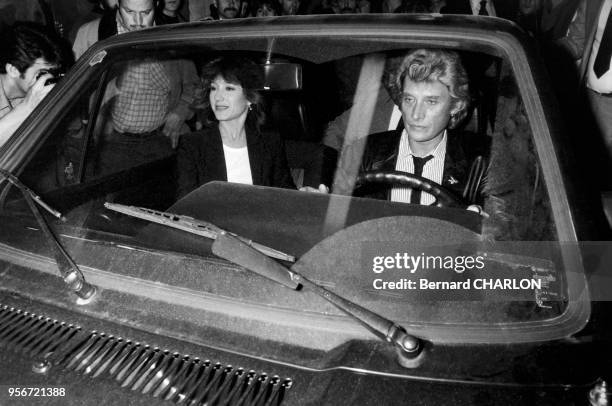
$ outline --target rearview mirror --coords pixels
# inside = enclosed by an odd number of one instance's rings
[[[278,62],[268,62],[268,63],[261,65],[264,73],[264,81],[263,90],[297,90],[302,89],[302,66],[294,63]]]

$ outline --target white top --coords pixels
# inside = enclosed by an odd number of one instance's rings
[[[442,139],[433,151],[426,155],[433,155],[433,158],[426,162],[423,168],[422,177],[429,179],[439,184],[443,183],[442,182],[447,142],[446,130]],[[408,135],[404,129],[400,141],[396,170],[405,172],[414,173],[414,162],[412,158],[413,154],[408,141]],[[406,202],[410,202],[411,193],[412,189],[403,187],[394,187],[391,192],[391,201]],[[434,196],[426,192],[421,192],[420,204],[427,205],[431,204],[435,202]]]
[[[473,15],[478,15],[480,10],[480,0],[470,0],[472,12]],[[495,8],[494,7],[493,0],[487,0],[486,4],[486,8],[489,16],[496,16]]]
[[[253,184],[247,147],[233,148],[223,145],[227,174],[227,178],[228,182],[247,184]]]
[[[599,93],[612,93],[612,69],[603,74],[600,78],[597,78],[593,70],[593,66],[597,55],[610,11],[612,8],[612,0],[604,0],[600,14],[596,33],[594,38],[587,69],[587,86],[591,89]]]

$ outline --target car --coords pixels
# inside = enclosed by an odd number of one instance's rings
[[[161,26],[112,37],[91,47],[0,150],[0,260],[0,379],[3,401],[37,400],[43,404],[153,404],[167,400],[185,404],[322,405],[400,405],[607,404],[611,354],[606,271],[609,229],[598,192],[583,180],[533,39],[511,22],[494,18],[430,14],[277,17]],[[281,134],[287,147],[298,142],[319,145],[339,115],[345,114],[344,141],[324,149],[323,181],[332,187],[330,194],[212,181],[178,197],[175,153],[144,162],[128,160],[121,166],[103,170],[102,148],[112,105],[111,88],[128,65],[145,60],[189,60],[199,73],[208,60],[227,55],[247,57],[259,64],[266,80],[261,92],[268,105],[267,125]],[[442,186],[429,182],[425,186],[388,171],[358,175],[361,158],[352,148],[368,137],[383,91],[384,70],[418,47],[456,51],[467,68],[474,100],[462,130],[486,143],[488,160],[482,210],[470,210]],[[432,206],[360,197],[355,184],[366,189],[378,182],[404,182],[440,196]],[[296,186],[303,184],[305,168],[288,159]],[[193,130],[206,125],[206,115],[194,104]],[[341,182],[337,174],[342,167],[350,175]]]

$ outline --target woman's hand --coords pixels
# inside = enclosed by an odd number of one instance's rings
[[[320,184],[318,188],[319,189],[316,189],[310,186],[304,186],[298,189],[301,191],[319,193],[327,194],[329,193],[329,189],[326,185],[322,184]]]
[[[481,206],[477,205],[469,205],[466,209],[470,211],[476,212],[484,218],[488,218],[490,217],[489,214],[484,211]]]

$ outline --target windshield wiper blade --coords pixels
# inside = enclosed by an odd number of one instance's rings
[[[195,219],[189,216],[159,211],[147,208],[134,206],[128,206],[120,204],[106,202],[104,205],[108,209],[141,219],[178,229],[197,235],[212,239],[216,239],[219,234],[226,231],[209,222]],[[289,262],[295,262],[295,257],[277,250],[258,243],[230,232],[231,236],[232,235],[251,247],[265,255],[270,257],[280,259]]]
[[[37,195],[27,187],[15,176],[4,169],[0,169],[0,175],[9,182],[18,188],[23,195],[30,209],[46,237],[50,245],[54,252],[55,260],[62,278],[68,286],[78,297],[77,304],[84,304],[90,302],[96,294],[96,288],[92,285],[87,283],[81,271],[76,263],[68,253],[53,232],[37,206],[38,205],[62,221],[66,221],[59,211],[53,209],[47,204]]]
[[[226,233],[220,233],[212,246],[212,250],[215,255],[237,264],[260,275],[291,288],[296,289],[301,285],[313,291],[359,322],[376,335],[393,345],[398,356],[398,361],[402,366],[410,368],[418,366],[423,358],[424,341],[407,333],[403,327],[386,318],[332,292],[309,280],[295,271],[288,269],[279,263],[267,258],[238,239]]]
[[[55,210],[43,201],[39,196],[26,186],[15,176],[8,171],[0,168],[0,174],[7,180],[12,184],[18,188],[23,194],[28,194],[33,200],[37,204],[59,220],[65,222],[66,220],[59,211]]]

